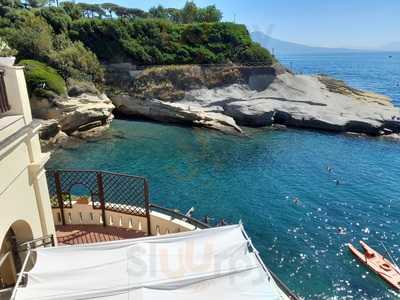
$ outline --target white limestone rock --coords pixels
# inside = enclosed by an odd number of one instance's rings
[[[106,126],[114,118],[112,113],[114,106],[109,98],[104,94],[95,95],[91,94],[82,94],[75,97],[56,97],[53,99],[41,99],[35,98],[31,99],[32,112],[35,117],[43,119],[53,119],[57,120],[63,132],[70,134],[88,124],[93,124],[97,122],[98,126]]]
[[[238,125],[258,127],[276,124],[292,127],[308,128],[329,131],[363,133],[371,135],[382,135],[400,133],[400,112],[398,108],[394,107],[389,98],[377,94],[360,91],[347,86],[344,82],[321,76],[296,75],[280,69],[263,76],[258,70],[252,75],[250,70],[247,82],[242,82],[214,88],[202,88],[191,90],[179,90],[185,95],[173,101],[161,100],[150,97],[145,98],[136,96],[132,90],[124,94],[111,96],[113,102],[119,111],[129,115],[138,116],[165,122],[178,122],[211,128],[227,132],[240,132]]]

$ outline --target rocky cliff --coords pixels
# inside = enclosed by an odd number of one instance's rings
[[[400,132],[400,112],[387,97],[354,89],[347,86],[344,82],[321,76],[296,75],[277,64],[270,67],[227,66],[213,67],[187,66],[174,66],[154,68],[135,73],[129,80],[125,80],[119,85],[117,79],[113,81],[113,89],[107,91],[118,111],[128,115],[137,116],[165,122],[177,122],[217,129],[226,132],[241,133],[240,125],[258,127],[279,124],[287,126],[341,132],[365,133],[371,135],[385,135]]]
[[[60,96],[44,97],[32,96],[30,99],[33,117],[43,120],[40,135],[44,146],[51,146],[57,144],[64,144],[74,139],[84,138],[99,135],[109,124],[113,118],[112,112],[115,107],[110,100],[105,94],[101,93],[92,85],[86,86],[74,84],[69,87],[68,96]]]

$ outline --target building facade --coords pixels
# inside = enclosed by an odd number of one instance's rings
[[[40,124],[32,119],[30,106],[23,67],[14,66],[0,67],[0,287],[5,287],[15,285],[16,275],[24,258],[21,254],[15,251],[15,246],[19,243],[55,233],[54,225],[44,167],[50,155],[41,151],[38,133]]]

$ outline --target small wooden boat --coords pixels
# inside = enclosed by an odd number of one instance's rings
[[[361,261],[393,287],[400,291],[400,269],[394,264],[388,260],[376,251],[371,248],[365,242],[361,241],[360,242],[365,252],[363,253],[356,249],[352,244],[348,244],[350,251]]]

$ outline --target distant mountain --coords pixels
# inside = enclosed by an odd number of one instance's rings
[[[259,31],[251,33],[253,40],[259,43],[264,47],[271,51],[276,55],[295,54],[312,54],[335,53],[344,53],[359,52],[364,50],[349,49],[341,48],[332,48],[314,47],[301,44],[284,41],[277,39],[271,37]]]
[[[395,42],[385,45],[384,46],[380,48],[380,50],[385,51],[389,51],[400,52],[400,40],[399,42]]]

